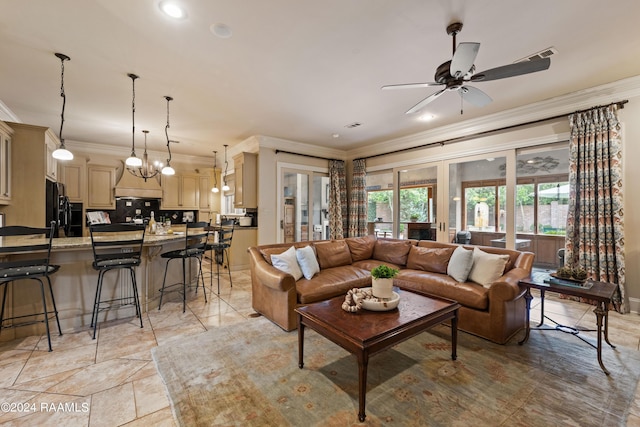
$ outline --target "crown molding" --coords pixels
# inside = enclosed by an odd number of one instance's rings
[[[484,132],[565,114],[599,105],[623,100],[623,98],[631,98],[640,96],[640,76],[635,76],[599,86],[563,95],[520,107],[507,110],[497,113],[448,125],[422,132],[373,144],[365,148],[354,149],[347,152],[349,159],[383,154],[389,151],[389,147],[393,145],[393,150],[409,149],[419,145],[434,143],[453,138],[460,138],[480,132]]]
[[[270,148],[276,150],[282,150],[306,155],[344,160],[347,160],[347,151],[329,148],[311,144],[287,140],[273,137],[259,135],[248,139],[256,138],[259,143],[259,148]]]

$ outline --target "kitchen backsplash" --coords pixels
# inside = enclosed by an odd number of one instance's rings
[[[160,200],[156,199],[127,199],[121,198],[116,200],[116,210],[102,210],[109,215],[111,223],[117,223],[132,222],[134,218],[139,218],[148,219],[153,211],[156,220],[159,220],[161,216],[170,219],[172,223],[177,224],[184,223],[186,218],[193,217],[193,221],[198,221],[198,211],[189,210],[185,211],[169,210],[160,210]],[[207,221],[208,217],[201,220]]]

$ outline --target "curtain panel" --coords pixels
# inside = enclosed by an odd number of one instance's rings
[[[614,307],[621,313],[629,312],[628,297],[625,286],[624,229],[622,182],[622,144],[617,113],[617,104],[572,114],[569,118],[571,134],[570,138],[569,171],[570,196],[565,247],[565,265],[574,268],[584,268],[592,280],[614,283],[618,285],[618,291],[614,297]]]
[[[344,161],[336,160],[330,160],[329,163],[330,196],[329,201],[329,239],[341,239],[345,237],[345,231],[348,231],[348,217],[347,213],[348,209],[347,202],[346,179],[346,170]]]
[[[365,159],[357,159],[353,161],[353,173],[349,204],[349,237],[360,237],[367,235],[367,208],[366,204],[367,200],[366,189],[366,168]]]

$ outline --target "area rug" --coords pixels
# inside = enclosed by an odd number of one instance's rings
[[[459,332],[458,359],[451,361],[450,330],[444,326],[438,326],[373,357],[369,360],[365,423],[358,423],[358,371],[355,357],[311,330],[306,329],[304,369],[298,369],[297,332],[286,333],[264,318],[254,318],[243,323],[217,329],[159,346],[152,351],[156,366],[166,386],[177,425],[184,426],[345,426],[352,425],[447,426],[624,426],[634,397],[640,371],[640,355],[633,350],[604,347],[602,359],[612,375],[606,376],[598,365],[595,349],[573,336],[553,331],[532,331],[529,342],[520,347],[514,340],[506,345],[498,345],[465,333]]]

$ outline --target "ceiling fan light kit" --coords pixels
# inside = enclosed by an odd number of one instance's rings
[[[475,67],[474,62],[480,49],[480,43],[463,42],[456,46],[456,37],[463,27],[462,23],[457,22],[449,25],[446,29],[448,35],[452,36],[453,48],[453,55],[451,60],[445,62],[437,67],[434,77],[434,82],[387,85],[381,88],[385,90],[397,89],[419,88],[437,86],[445,86],[441,89],[428,96],[406,111],[406,115],[418,112],[443,94],[448,91],[457,91],[463,100],[478,107],[486,106],[492,101],[491,97],[476,87],[467,85],[468,82],[481,82],[501,79],[546,70],[550,65],[550,57],[505,65],[475,73]]]

